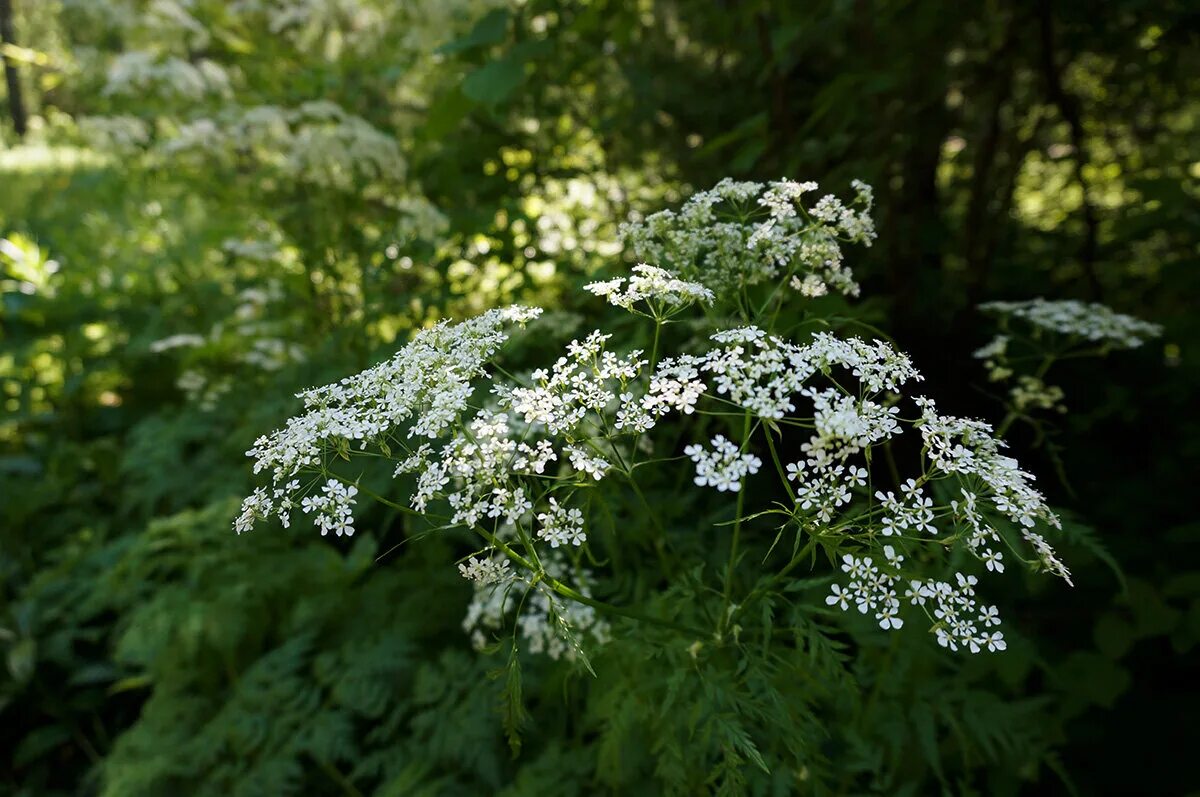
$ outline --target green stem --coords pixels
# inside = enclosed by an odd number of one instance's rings
[[[797,566],[803,561],[817,544],[817,537],[810,534],[810,541],[793,557],[791,561],[774,576],[775,580],[781,579],[785,577]]]
[[[356,483],[334,473],[328,474],[345,485],[354,487],[364,494],[376,501],[395,510],[408,515],[428,519],[432,518],[442,520],[446,520],[445,516],[435,515],[418,511],[385,498],[358,483]]]
[[[1014,408],[1010,408],[1008,412],[995,432],[996,437],[1003,437],[1012,425],[1022,415]],[[1054,354],[1046,354],[1039,366],[1034,372],[1033,377],[1041,382],[1049,369],[1058,357]]]
[[[891,441],[889,440],[882,446],[890,474],[897,488],[902,484],[899,471],[891,446]]]
[[[661,329],[663,325],[663,321],[659,318],[655,316],[655,326],[649,366],[647,374],[648,383],[653,379],[658,360],[658,353]],[[638,454],[642,437],[642,431],[635,436],[630,457],[634,466],[637,465]],[[630,469],[631,481],[632,479],[632,472]]]
[[[766,591],[773,584],[783,579],[808,556],[817,543],[817,537],[810,535],[810,540],[780,571],[769,578],[760,586],[751,591],[744,601],[748,606],[760,594]]]
[[[331,764],[322,758],[315,755],[310,754],[321,770],[326,773],[331,780],[338,784],[344,794],[350,797],[363,797],[362,792],[342,773]]]
[[[1011,426],[1020,416],[1015,410],[1010,410],[1006,415],[997,429],[994,435],[999,438],[1003,438]]]
[[[631,472],[626,478],[632,489],[646,509],[652,525],[656,532],[653,544],[663,572],[668,578],[673,575],[674,569],[667,558],[665,549],[666,533],[655,510],[651,505],[640,488]]]
[[[784,468],[778,455],[773,440],[771,426],[766,426],[764,430],[767,440],[770,453],[778,474],[789,497],[794,503],[795,495],[790,485]]]
[[[658,353],[661,330],[663,323],[660,319],[655,318],[655,327],[648,373],[652,377],[658,361]]]
[[[726,622],[731,601],[732,583],[737,557],[745,498],[748,479],[744,477],[738,493],[736,505],[736,513],[729,557],[727,565],[723,588],[723,609],[719,621],[722,626]],[[743,435],[742,434],[743,446],[748,441],[751,430],[751,415],[747,411],[744,416]]]

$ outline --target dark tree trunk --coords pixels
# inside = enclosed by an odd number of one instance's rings
[[[19,78],[15,61],[7,56],[0,57],[3,62],[7,89],[8,104],[14,128],[19,137],[23,137],[27,129],[27,118]],[[0,0],[0,44],[16,45],[13,23],[13,12],[11,0]]]

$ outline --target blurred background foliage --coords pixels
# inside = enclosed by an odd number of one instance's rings
[[[6,91],[0,94],[0,693],[0,792],[8,794],[658,794],[703,772],[697,790],[870,793],[1184,793],[1198,783],[1178,751],[1197,710],[1194,649],[1200,637],[1200,527],[1192,499],[1200,445],[1200,281],[1196,274],[1200,220],[1200,12],[1192,2],[933,3],[888,1],[452,0],[0,0]],[[511,758],[501,728],[494,671],[506,654],[476,656],[458,627],[470,591],[450,564],[463,552],[451,537],[399,548],[405,521],[382,506],[364,514],[354,539],[325,540],[303,528],[236,538],[228,526],[250,477],[241,452],[295,409],[294,391],[343,376],[384,358],[420,325],[517,300],[546,306],[564,331],[582,324],[575,287],[626,258],[615,229],[630,213],[655,211],[724,176],[759,179],[785,175],[841,189],[855,176],[877,186],[880,242],[853,265],[866,297],[845,311],[894,335],[953,413],[995,418],[999,410],[970,354],[991,332],[976,303],[1039,296],[1096,300],[1166,326],[1162,342],[1060,375],[1072,410],[1045,446],[1032,428],[1015,427],[1011,440],[1057,503],[1079,508],[1068,524],[1074,591],[1010,578],[1003,606],[1022,632],[1004,656],[948,667],[940,653],[865,642],[836,694],[808,694],[801,684],[776,685],[786,705],[725,705],[728,670],[698,672],[717,739],[690,738],[660,706],[675,699],[690,656],[626,627],[595,662],[600,679],[528,662],[526,746]],[[755,715],[767,737],[783,722],[810,723],[830,772],[755,770],[729,716]],[[814,672],[841,668],[839,650],[811,650]]]

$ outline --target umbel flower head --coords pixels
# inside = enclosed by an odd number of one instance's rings
[[[1162,326],[1120,313],[1102,304],[1067,300],[1050,301],[1040,297],[1025,301],[996,301],[980,305],[980,310],[1003,317],[1023,321],[1035,329],[1103,344],[1116,348],[1137,348],[1148,340],[1162,335]],[[982,350],[975,356],[989,356]]]
[[[670,271],[642,263],[635,266],[629,279],[619,277],[611,280],[591,283],[584,286],[584,290],[607,299],[610,304],[632,311],[637,303],[646,303],[647,314],[654,318],[666,318],[695,303],[712,304],[714,297],[713,292],[702,284],[680,280]]]
[[[382,444],[402,430],[406,437],[438,437],[466,407],[472,380],[483,373],[483,366],[507,338],[506,325],[525,322],[539,316],[541,309],[515,306],[488,312],[460,324],[441,323],[418,334],[411,343],[386,362],[336,383],[299,393],[307,411],[290,419],[284,427],[258,439],[246,454],[255,460],[254,473],[271,472],[274,488],[270,495],[262,487],[246,499],[234,528],[240,533],[253,527],[256,520],[276,513],[286,526],[292,509],[298,504],[302,486],[294,477],[304,471],[325,472],[330,454]],[[353,532],[348,522],[332,527],[339,533]]]
[[[588,291],[655,321],[655,350],[649,357],[598,329],[571,341],[555,361],[518,378],[491,366],[514,326],[538,317],[539,309],[512,307],[424,330],[390,360],[339,382],[300,393],[306,410],[251,447],[256,473],[270,473],[272,483],[248,497],[234,525],[239,532],[272,515],[287,526],[296,507],[313,517],[321,533],[353,534],[357,480],[336,475],[338,463],[359,456],[392,460],[396,477],[410,485],[407,510],[443,528],[466,528],[484,544],[458,567],[477,589],[465,625],[479,645],[512,614],[531,648],[569,657],[582,653],[582,639],[603,642],[609,632],[591,592],[605,577],[582,564],[606,559],[588,550],[596,512],[605,512],[595,487],[639,493],[639,482],[662,468],[689,468],[695,486],[729,500],[739,526],[765,514],[784,517],[781,529],[839,554],[847,581],[835,585],[826,603],[870,615],[883,630],[900,629],[912,614],[925,616],[938,643],[953,650],[994,651],[1005,648],[996,609],[977,598],[978,575],[1021,563],[1069,579],[1069,572],[1046,539],[1060,521],[987,423],[940,413],[934,401],[912,390],[922,379],[910,358],[887,342],[822,332],[794,341],[752,324],[724,329],[659,358],[658,333],[667,316],[711,299],[709,287],[641,263],[630,277],[589,285]],[[777,221],[791,219],[802,184],[727,184],[715,195],[726,201],[760,201]],[[920,442],[920,456],[908,472],[882,478],[879,452],[902,434]],[[871,228],[822,199],[813,217],[861,237]],[[798,436],[798,458],[780,460],[772,435]],[[779,480],[769,508],[747,503],[766,478]]]
[[[1027,416],[1031,410],[1066,412],[1064,390],[1045,381],[1046,372],[1055,361],[1064,357],[1102,356],[1114,349],[1133,349],[1162,334],[1162,328],[1158,325],[1116,312],[1102,304],[1065,300],[1053,301],[1037,298],[1020,302],[991,302],[980,305],[980,309],[999,318],[1001,331],[987,344],[974,352],[974,358],[982,360],[991,382],[1004,382],[1016,376],[1015,384],[1009,388],[1009,406],[1016,415]],[[1022,363],[1042,362],[1035,373],[1021,373]]]
[[[733,181],[726,178],[709,190],[692,195],[679,211],[665,210],[621,226],[622,237],[638,257],[674,271],[684,280],[694,280],[724,299],[733,296],[744,287],[780,279],[808,298],[834,291],[856,297],[860,290],[843,258],[842,243],[856,243],[870,246],[877,235],[870,215],[873,199],[872,189],[860,181],[853,181],[856,198],[847,205],[833,195],[825,195],[806,205],[805,195],[817,195],[817,183],[782,180],[766,183]]]

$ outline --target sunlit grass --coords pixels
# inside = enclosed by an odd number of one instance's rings
[[[52,172],[71,171],[86,168],[102,167],[111,163],[109,158],[88,148],[69,146],[56,146],[34,143],[0,151],[0,174],[34,174]]]

